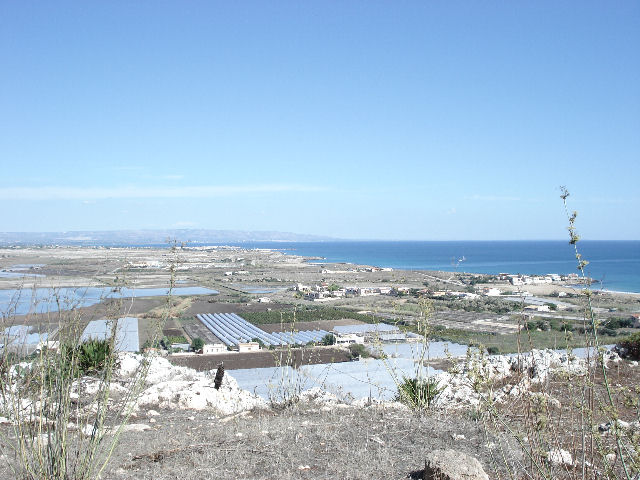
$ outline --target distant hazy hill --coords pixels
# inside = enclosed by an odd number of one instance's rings
[[[199,229],[169,229],[165,230],[132,230],[110,231],[80,231],[58,232],[0,232],[0,245],[157,245],[166,244],[168,240],[176,240],[180,242],[210,243],[212,244],[265,241],[281,241],[294,242],[335,240],[329,237],[270,231],[205,230]]]

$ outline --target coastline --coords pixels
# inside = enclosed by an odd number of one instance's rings
[[[315,265],[332,264],[372,265],[396,270],[449,272],[496,275],[500,273],[531,275],[545,275],[551,273],[566,275],[576,272],[575,253],[567,241],[468,241],[435,242],[405,241],[297,242],[284,245],[266,242],[256,242],[249,244],[230,244],[244,248],[272,249],[283,254],[315,259],[310,261]],[[603,289],[615,292],[640,293],[640,241],[586,241],[582,243],[582,254],[590,263],[585,272],[594,280],[594,285],[609,286]]]
[[[326,265],[344,265],[353,268],[371,268],[390,269],[394,271],[419,272],[436,272],[440,274],[448,274],[455,273],[471,275],[496,275],[499,269],[501,273],[539,275],[539,273],[528,273],[517,268],[509,270],[509,265],[502,266],[498,260],[484,270],[479,267],[472,269],[465,268],[463,261],[458,268],[433,268],[429,265],[397,266],[397,262],[361,262],[356,258],[338,261],[318,252],[314,254],[310,252],[304,253],[291,246],[324,246],[345,243],[352,245],[362,244],[373,245],[380,243],[376,241],[326,242],[296,242],[285,248],[275,244],[288,243],[283,241],[271,242],[242,242],[242,244],[201,244],[187,246],[183,248],[189,251],[204,251],[208,249],[221,250],[233,250],[249,252],[267,252],[288,257],[310,266],[319,267]],[[53,245],[43,250],[51,249],[58,251],[81,249],[87,251],[131,250],[146,251],[171,249],[170,245],[145,245],[119,246],[115,248],[111,246],[65,246]],[[544,295],[547,290],[543,287],[549,286],[556,290],[560,290],[575,293],[585,288],[579,285],[551,284],[553,285],[543,285],[525,285],[520,288],[527,290],[532,290]],[[640,296],[640,291],[628,290],[621,288],[592,288],[600,281],[595,281],[590,290],[604,294],[634,296]],[[22,250],[43,249],[42,246],[20,246],[0,247],[3,250],[10,250],[14,253]],[[482,242],[397,242],[383,242],[386,244],[401,244],[430,243],[439,244],[484,243]],[[33,273],[27,273],[25,277],[13,276],[6,276],[0,277],[4,282],[0,282],[0,289],[13,288],[4,284],[12,277],[25,279]],[[0,271],[11,271],[9,266],[0,266]],[[101,284],[94,281],[86,284],[90,286],[96,286]],[[538,243],[558,243],[558,240]],[[545,274],[557,272],[545,271]],[[567,263],[566,259],[561,263]],[[39,275],[41,282],[43,278]]]
[[[346,265],[357,268],[373,267],[383,269],[392,269],[395,271],[418,272],[436,272],[442,274],[453,273],[457,273],[469,275],[495,275],[495,273],[459,270],[435,270],[428,268],[397,268],[392,266],[381,264],[359,264],[351,261],[339,262],[331,261],[325,257],[315,256],[311,257],[298,255],[290,252],[285,249],[261,249],[280,253],[304,259],[305,263],[315,266],[332,265]],[[585,286],[573,284],[556,284],[546,285],[526,285],[522,287],[526,290],[529,289],[541,290],[538,294],[547,295],[555,290],[578,292],[585,289]],[[592,288],[588,285],[587,286],[591,291],[609,294],[615,294],[636,296],[640,296],[640,292],[608,289]],[[516,272],[503,272],[501,273],[516,274]],[[550,291],[544,287],[551,287]]]

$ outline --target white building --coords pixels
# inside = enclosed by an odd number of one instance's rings
[[[311,291],[311,287],[300,283],[297,283],[295,287],[294,288],[295,291],[302,292],[307,292]]]
[[[348,344],[357,343],[364,344],[364,336],[360,336],[355,334],[340,334],[342,335],[337,335],[335,336],[336,340],[336,344]]]
[[[332,333],[336,336],[336,343],[364,343],[368,341],[375,341],[376,339],[380,339],[380,335],[385,334],[396,334],[401,333],[398,327],[396,326],[383,323],[378,323],[376,324],[364,324],[340,326],[335,326]]]
[[[202,349],[202,353],[205,354],[216,354],[225,353],[227,352],[227,348],[224,344],[220,343],[215,343],[217,344],[205,344]]]
[[[256,342],[247,342],[245,343],[238,343],[238,351],[241,352],[246,352],[259,351],[260,349],[260,345]]]
[[[534,311],[545,312],[549,312],[551,308],[547,305],[526,305],[528,306],[524,306],[525,310]]]
[[[503,293],[497,288],[488,288],[483,290],[483,292],[485,296],[499,296]]]

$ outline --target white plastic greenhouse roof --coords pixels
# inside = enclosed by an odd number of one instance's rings
[[[396,326],[394,326],[384,323],[379,323],[375,324],[364,324],[354,325],[338,326],[334,327],[333,332],[340,334],[359,334],[387,332],[395,332],[399,330]]]
[[[115,346],[116,351],[138,352],[140,348],[139,343],[138,318],[125,317],[117,320]],[[89,322],[81,337],[82,342],[92,339],[99,340],[103,340],[110,338],[113,327],[114,320],[101,319]]]

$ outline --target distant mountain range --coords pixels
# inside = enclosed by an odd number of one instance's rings
[[[216,244],[267,241],[296,242],[327,241],[335,240],[334,238],[320,236],[271,231],[212,230],[200,229],[167,229],[163,230],[133,230],[99,231],[38,232],[0,232],[0,245],[6,246],[15,245],[59,245],[102,246],[129,245],[133,246],[146,245],[160,245],[167,244],[172,241]]]

